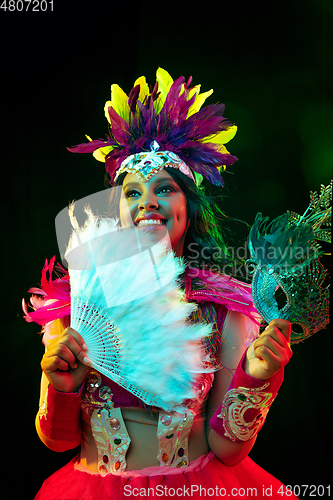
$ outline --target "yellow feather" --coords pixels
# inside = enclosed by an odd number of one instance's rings
[[[119,116],[120,116],[127,122],[129,121],[130,113],[130,109],[128,103],[128,97],[124,91],[116,84],[111,85],[111,96],[112,106]]]
[[[198,85],[194,86],[191,90],[190,88],[189,95],[189,99],[187,100],[190,100],[193,96],[195,94],[199,95],[201,86],[199,83]]]
[[[197,92],[198,92],[196,99],[192,106],[190,108],[187,117],[188,117],[198,112],[201,108],[207,98],[213,93],[213,89],[210,90],[201,94],[199,94],[200,89],[200,85],[197,86],[193,88],[196,89],[198,88]]]
[[[98,149],[93,152],[93,155],[95,159],[101,162],[105,163],[105,157],[113,148],[113,146],[107,146]]]
[[[143,103],[145,99],[145,97],[149,95],[149,87],[144,76],[142,76],[136,80],[134,84],[134,87],[138,85],[140,85],[140,91],[139,96],[138,98],[141,103]]]
[[[158,90],[160,93],[159,97],[154,101],[154,108],[157,115],[160,112],[165,102],[168,93],[173,82],[173,80],[169,73],[165,70],[159,67],[156,73],[156,79],[158,83]]]
[[[209,136],[203,139],[201,142],[206,143],[208,142],[222,145],[228,143],[235,135],[237,131],[237,127],[238,126],[234,125],[225,130],[218,133],[214,135]]]
[[[173,82],[173,80],[169,73],[165,70],[159,67],[156,73],[156,79],[158,83],[159,89],[160,92],[166,95],[168,92]]]
[[[104,113],[107,120],[110,124],[111,124],[111,123],[108,111],[109,107],[112,107],[112,103],[111,101],[107,101],[105,104],[104,109]]]
[[[104,162],[105,164],[105,157],[113,148],[113,146],[105,146],[107,147],[103,147],[96,150],[92,153],[95,159],[101,162]],[[86,135],[87,139],[91,142],[92,140],[90,136]],[[109,101],[108,101],[109,103],[111,102]]]
[[[224,145],[220,145],[218,150],[219,150],[220,153],[225,154],[229,154],[229,151],[227,149]]]

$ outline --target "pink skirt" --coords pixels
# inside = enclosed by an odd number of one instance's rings
[[[163,467],[152,467],[141,470],[123,472],[118,475],[93,473],[79,464],[79,456],[75,457],[72,461],[49,477],[43,484],[34,500],[117,500],[129,498],[148,498],[155,499],[186,498],[198,500],[204,498],[227,498],[247,500],[252,499],[258,500],[279,499],[284,498],[287,488],[279,481],[256,464],[248,457],[233,468],[222,464],[211,451],[209,454],[198,458],[186,467],[175,469]],[[288,491],[288,499],[298,498]]]

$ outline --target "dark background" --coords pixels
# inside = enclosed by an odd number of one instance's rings
[[[107,127],[103,112],[104,102],[110,98],[110,84],[117,83],[128,93],[135,79],[142,74],[154,85],[157,66],[164,67],[174,78],[193,75],[194,84],[202,83],[202,91],[214,88],[208,103],[220,101],[226,104],[226,116],[240,128],[228,149],[240,159],[225,176],[227,187],[220,202],[227,215],[239,218],[251,224],[258,210],[274,218],[289,209],[301,213],[308,205],[308,192],[330,182],[333,161],[332,36],[333,7],[329,0],[245,3],[175,4],[123,3],[117,7],[111,2],[97,0],[90,4],[54,0],[54,12],[16,13],[0,10],[1,68],[2,230],[2,398],[2,451],[6,469],[4,486],[9,498],[32,499],[45,478],[74,456],[74,451],[58,454],[49,450],[40,442],[34,429],[34,418],[38,408],[40,365],[43,350],[38,325],[24,323],[20,306],[22,296],[28,299],[27,288],[38,285],[45,259],[58,254],[54,223],[55,216],[73,199],[78,199],[103,189],[103,165],[88,155],[72,155],[65,148],[85,141],[85,132],[93,138],[104,137]],[[329,485],[332,472],[332,388],[332,358],[329,329],[294,347],[294,356],[286,370],[284,382],[250,457],[287,485]],[[244,225],[233,223],[234,240],[242,242],[247,232]]]

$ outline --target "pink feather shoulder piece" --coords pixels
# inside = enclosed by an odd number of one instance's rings
[[[42,271],[41,284],[41,288],[30,288],[28,293],[32,293],[30,301],[34,311],[29,312],[25,300],[22,301],[22,307],[25,314],[24,319],[28,322],[34,322],[40,325],[44,325],[51,321],[70,315],[71,311],[70,286],[70,280],[67,271],[58,263],[57,268],[59,277],[55,279],[52,278],[53,271],[55,260],[55,255],[50,261],[46,260]],[[48,272],[49,278],[46,277]]]
[[[215,273],[208,270],[192,269],[187,269],[185,276],[185,291],[187,300],[198,302],[198,303],[210,301],[219,304],[224,305],[228,310],[242,313],[253,321],[255,324],[260,325],[262,320],[253,303],[251,285],[243,283],[230,276]]]

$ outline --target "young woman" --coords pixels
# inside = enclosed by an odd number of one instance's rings
[[[106,108],[110,124],[110,135],[106,141],[93,141],[76,149],[80,152],[94,151],[95,156],[104,159],[113,185],[121,185],[133,223],[138,231],[149,232],[153,238],[166,228],[175,257],[183,257],[188,264],[183,277],[183,287],[188,301],[198,303],[197,309],[187,320],[192,323],[204,322],[213,324],[213,334],[201,345],[210,356],[211,370],[194,377],[193,383],[199,390],[195,399],[186,401],[187,412],[181,414],[146,405],[137,397],[90,367],[86,346],[80,333],[69,327],[68,304],[70,300],[68,275],[54,281],[43,291],[45,299],[56,300],[51,307],[35,302],[36,311],[26,318],[47,324],[45,341],[46,349],[42,362],[41,405],[36,420],[37,432],[46,446],[58,452],[81,446],[81,454],[45,481],[36,499],[115,499],[146,495],[152,498],[186,497],[199,498],[203,496],[243,498],[279,498],[286,488],[275,478],[255,464],[248,456],[283,379],[283,369],[293,355],[290,346],[290,323],[276,318],[257,339],[252,331],[259,318],[250,299],[250,287],[222,274],[210,271],[213,253],[220,249],[218,260],[223,269],[230,264],[216,221],[219,211],[198,185],[203,175],[216,184],[221,184],[220,170],[216,168],[236,161],[222,145],[235,134],[235,128],[223,118],[221,105],[199,109],[209,93],[200,94],[198,86],[190,89],[181,78],[173,82],[169,74],[159,69],[154,90],[150,93],[144,79],[139,79],[126,100],[117,86],[112,86],[113,98]],[[52,271],[53,262],[44,268],[42,284],[46,282],[46,270]],[[199,256],[193,262],[193,247]]]

